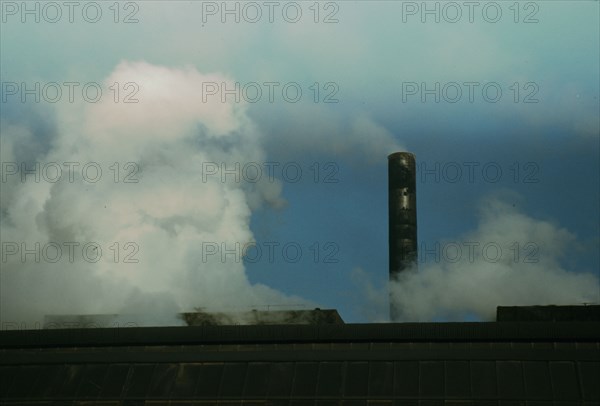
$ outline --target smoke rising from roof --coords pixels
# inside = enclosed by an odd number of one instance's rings
[[[490,196],[481,202],[478,227],[459,239],[440,242],[437,246],[433,244],[420,245],[418,271],[403,272],[389,287],[402,313],[401,321],[430,321],[437,320],[460,321],[474,318],[493,322],[497,306],[544,305],[560,305],[600,302],[600,283],[597,277],[591,273],[580,273],[570,272],[561,265],[561,260],[572,252],[576,242],[576,236],[567,230],[549,222],[530,217],[521,212],[513,203],[518,195]],[[368,304],[362,304],[367,309],[373,309],[366,316],[375,321],[386,321],[388,317],[387,286],[381,289],[373,285],[368,275],[358,268],[353,274],[357,283],[365,286],[364,293]]]
[[[218,73],[204,74],[191,67],[176,69],[141,63],[124,62],[117,66],[104,83],[102,101],[94,104],[60,104],[46,131],[41,131],[39,122],[10,122],[2,117],[1,161],[6,162],[67,162],[80,163],[73,183],[64,175],[59,182],[34,181],[31,174],[24,183],[17,174],[2,182],[0,227],[2,242],[25,242],[30,250],[36,244],[78,242],[74,263],[69,262],[63,245],[63,258],[55,263],[9,254],[0,274],[0,320],[33,326],[47,314],[131,314],[147,310],[164,316],[164,324],[182,324],[175,314],[201,307],[206,310],[245,310],[267,304],[305,303],[310,307],[317,306],[301,298],[289,296],[264,285],[250,283],[242,262],[215,255],[203,261],[202,242],[232,244],[254,241],[249,222],[254,209],[264,206],[278,208],[286,204],[279,181],[223,182],[219,175],[202,180],[202,164],[209,161],[226,164],[267,161],[265,142],[278,142],[279,147],[268,146],[269,152],[307,150],[356,159],[357,164],[382,162],[388,153],[400,149],[390,132],[366,116],[359,115],[345,122],[342,113],[329,115],[309,104],[295,109],[292,124],[265,137],[255,125],[243,103],[221,103],[216,97],[203,102],[200,89],[204,81],[225,82],[233,89],[233,79]],[[464,250],[460,262],[432,262],[429,256],[417,275],[410,274],[394,285],[394,291],[404,305],[406,320],[461,319],[475,314],[483,319],[492,318],[497,305],[564,304],[598,301],[598,278],[590,274],[566,272],[560,261],[568,247],[576,243],[574,234],[553,224],[528,217],[504,199],[490,198],[482,207],[480,226],[460,240],[500,244],[508,259],[490,263],[478,255],[472,263]],[[387,289],[367,288],[368,303],[360,303],[364,309],[373,309],[372,320],[387,320]],[[139,85],[138,104],[113,103],[110,86],[134,81]],[[539,245],[538,263],[512,262],[512,243]],[[94,161],[104,170],[101,179],[93,184],[82,179],[81,165]],[[91,241],[102,247],[102,259],[92,264],[81,257],[81,246]],[[124,165],[135,162],[137,184],[122,182],[132,168]],[[134,256],[138,263],[124,263],[125,256],[132,253],[130,242],[139,247]],[[120,170],[118,183],[113,181],[115,162]],[[115,243],[119,249],[119,261],[113,261]],[[272,120],[275,127],[283,123]]]
[[[263,285],[249,283],[241,257],[202,256],[202,242],[232,247],[254,240],[249,225],[251,210],[262,205],[280,207],[284,202],[279,181],[237,182],[230,176],[224,183],[219,175],[202,179],[204,162],[214,162],[232,167],[237,162],[265,162],[261,135],[247,115],[245,104],[202,100],[202,83],[207,81],[231,84],[231,79],[220,74],[202,74],[194,68],[173,69],[140,62],[119,64],[103,84],[103,97],[100,102],[83,105],[66,103],[58,106],[59,128],[47,151],[28,158],[42,164],[55,163],[76,162],[72,182],[66,173],[56,182],[36,181],[33,175],[9,177],[2,187],[2,241],[35,250],[37,242],[41,259],[37,263],[35,255],[7,255],[2,264],[1,285],[1,318],[3,323],[18,323],[32,329],[47,314],[101,314],[151,312],[165,315],[165,324],[181,324],[175,313],[199,307],[207,309],[245,309],[266,304],[303,303],[315,307],[305,299],[289,296]],[[25,125],[3,125],[2,162],[15,162],[23,158],[15,154],[27,143],[34,145],[36,140]],[[116,83],[121,85],[133,81],[139,86],[138,103],[115,103],[109,87]],[[101,168],[102,176],[96,182],[86,182],[81,170],[87,162]],[[83,257],[82,246],[93,241],[103,252],[96,263]],[[69,262],[66,243],[75,243],[73,262]],[[53,262],[46,257],[57,257],[54,243],[63,248],[60,260]],[[136,183],[123,182],[127,176]],[[128,255],[137,262],[124,261]]]

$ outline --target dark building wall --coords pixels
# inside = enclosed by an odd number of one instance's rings
[[[532,321],[591,321],[600,322],[600,305],[591,305],[583,306],[579,305],[567,306],[554,306],[501,306],[497,307],[497,321],[521,321],[525,322]]]
[[[575,322],[531,323],[439,323],[307,326],[253,326],[17,331],[0,333],[0,400],[7,405],[75,404],[130,405],[254,404],[275,405],[498,405],[598,405],[600,401],[600,323]]]
[[[247,312],[227,313],[229,312],[204,312],[200,311],[189,313],[183,313],[179,316],[185,321],[188,326],[219,325],[276,325],[280,324],[293,325],[343,324],[344,322],[336,309],[317,309],[311,310],[295,310],[273,311],[259,311],[255,310]]]

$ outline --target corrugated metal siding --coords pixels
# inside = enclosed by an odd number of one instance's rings
[[[215,335],[223,337],[225,332],[197,336],[194,342],[185,328],[162,330],[157,338],[147,335],[150,329],[112,336],[112,346],[106,331],[96,331],[99,337],[93,338],[93,332],[87,332],[85,338],[75,334],[58,346],[32,346],[30,340],[20,346],[14,341],[15,334],[0,334],[0,402],[7,405],[217,405],[379,405],[507,406],[512,405],[534,406],[600,405],[600,324],[580,324],[572,333],[584,337],[566,341],[560,326],[533,333],[533,329],[515,325],[512,331],[502,330],[501,338],[490,336],[485,340],[481,338],[490,332],[471,327],[463,331],[448,324],[446,332],[440,324],[402,331],[401,326],[372,326],[372,341],[366,340],[368,331],[363,325],[355,331],[346,328],[346,336],[330,331],[326,333],[308,327],[294,340],[285,328],[260,332],[253,328],[221,341],[215,339]],[[431,341],[422,332],[436,331]],[[139,343],[132,342],[134,337],[146,337]],[[443,334],[458,338],[441,340]],[[465,340],[470,336],[479,338],[475,341]],[[48,332],[39,332],[39,340]],[[551,330],[562,339],[552,337]]]
[[[427,361],[367,362],[308,362],[192,363],[170,364],[149,363],[141,364],[66,364],[47,366],[5,366],[0,369],[2,380],[1,400],[8,404],[26,401],[52,401],[56,404],[77,400],[131,401],[144,399],[165,400],[278,400],[293,399],[316,400],[451,400],[458,401],[473,400],[490,401],[511,400],[547,402],[558,401],[600,403],[599,383],[600,365],[597,361],[574,362],[568,361],[535,362],[511,361]]]

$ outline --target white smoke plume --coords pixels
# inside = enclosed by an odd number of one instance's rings
[[[428,253],[420,252],[418,270],[403,272],[398,279],[381,288],[374,286],[366,272],[360,269],[354,270],[354,277],[360,285],[365,286],[364,293],[370,305],[364,306],[372,312],[364,315],[374,321],[387,321],[389,312],[388,291],[392,294],[401,312],[402,321],[463,321],[469,319],[494,321],[497,306],[544,305],[580,305],[584,303],[598,303],[600,299],[600,283],[597,276],[588,272],[572,272],[561,266],[561,261],[576,244],[576,236],[567,230],[549,222],[530,217],[521,212],[505,197],[493,196],[482,201],[478,228],[455,240],[440,242],[439,248],[432,244],[427,245]]]
[[[222,103],[219,99],[202,100],[202,82],[232,83],[232,79],[220,74],[202,74],[192,67],[178,69],[156,66],[143,62],[122,62],[103,83],[103,98],[97,103],[64,104],[59,109],[56,134],[41,153],[23,158],[23,145],[37,143],[26,126],[2,123],[2,162],[21,164],[26,158],[29,169],[38,161],[43,176],[53,178],[57,164],[63,171],[59,180],[54,182],[28,174],[22,181],[21,174],[11,175],[12,168],[3,168],[1,237],[2,241],[1,304],[0,316],[2,323],[17,323],[22,329],[41,325],[44,314],[127,314],[144,312],[165,315],[164,324],[181,324],[175,313],[196,309],[243,310],[268,304],[304,303],[314,307],[304,299],[288,296],[263,285],[250,283],[246,276],[240,247],[234,255],[207,254],[203,247],[235,249],[254,239],[249,226],[251,211],[260,205],[282,206],[281,183],[274,181],[242,182],[231,176],[221,179],[220,167],[232,168],[236,163],[265,162],[260,133],[249,118],[243,103]],[[123,103],[123,94],[115,101],[109,87],[116,83],[129,95],[137,86],[136,103]],[[216,164],[217,174],[206,176],[207,163]],[[82,248],[90,242],[94,243],[89,253]],[[68,171],[67,162],[79,164]],[[94,170],[98,167],[103,171],[100,177]],[[123,86],[134,81],[134,87]],[[89,163],[88,172],[81,170]]]
[[[390,131],[372,119],[368,113],[361,113],[356,115],[342,114],[338,109],[308,102],[301,105],[296,105],[288,111],[283,110],[273,115],[277,117],[285,117],[285,130],[282,134],[281,122],[276,119],[264,119],[268,127],[269,149],[276,155],[292,159],[302,155],[319,153],[328,156],[343,157],[347,163],[360,167],[385,162],[388,155],[394,152],[406,150],[404,146],[398,142]]]

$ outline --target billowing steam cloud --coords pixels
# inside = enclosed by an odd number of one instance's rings
[[[446,241],[425,246],[428,251],[419,253],[420,258],[418,272],[406,272],[396,281],[390,283],[392,294],[401,308],[403,321],[422,321],[445,320],[460,321],[471,318],[494,321],[496,306],[531,305],[550,305],[596,303],[600,300],[600,286],[598,278],[590,273],[576,273],[567,271],[561,264],[561,260],[575,243],[575,236],[565,229],[548,222],[529,217],[522,213],[505,197],[493,196],[482,202],[478,227],[458,240]],[[374,320],[385,321],[388,316],[388,286],[382,289],[375,288],[363,270],[355,270],[355,279],[366,286],[365,294],[372,305],[373,312],[367,316]]]
[[[34,329],[46,314],[154,314],[153,323],[180,324],[177,313],[198,308],[223,311],[244,310],[265,305],[316,305],[304,299],[287,295],[266,286],[249,283],[242,260],[243,246],[254,239],[249,225],[252,211],[262,206],[283,207],[282,184],[265,176],[255,183],[221,176],[221,169],[267,160],[262,133],[256,128],[243,103],[221,102],[218,98],[202,99],[202,83],[225,82],[233,89],[232,79],[220,74],[201,74],[194,68],[175,69],[140,63],[121,63],[105,81],[101,102],[59,105],[55,120],[38,119],[57,123],[53,128],[36,125],[33,113],[25,119],[0,121],[2,170],[1,225],[0,322]],[[598,279],[593,275],[567,272],[559,261],[576,237],[557,226],[525,216],[505,200],[492,198],[484,204],[478,229],[460,239],[462,254],[458,261],[448,262],[444,256],[454,252],[440,247],[440,262],[427,255],[417,274],[406,274],[392,287],[407,320],[460,319],[473,315],[485,319],[493,318],[496,305],[555,304],[598,301]],[[381,162],[385,155],[400,148],[389,132],[366,116],[358,116],[344,124],[342,119],[327,120],[323,112],[315,110],[308,124],[303,109],[297,109],[305,125],[290,126],[284,137],[270,134],[271,151],[313,148],[318,152]],[[361,307],[379,311],[369,317],[374,320],[387,320],[387,289],[379,290],[365,283],[371,304]],[[484,256],[482,247],[490,242],[500,246],[503,254],[496,262],[493,246]],[[480,243],[472,258],[464,242]],[[122,103],[126,94],[140,100],[136,103]],[[115,83],[122,94],[113,100]]]
[[[246,277],[242,257],[242,247],[253,239],[249,226],[251,210],[262,205],[279,207],[284,203],[279,182],[265,177],[255,183],[236,180],[235,176],[220,177],[220,168],[235,168],[236,163],[265,162],[260,135],[247,115],[244,104],[202,100],[202,82],[231,83],[231,79],[219,74],[203,75],[194,68],[173,69],[141,63],[120,63],[105,82],[101,101],[84,105],[66,104],[59,112],[57,134],[43,147],[26,125],[3,122],[2,162],[25,166],[25,173],[8,164],[3,168],[1,232],[2,236],[1,319],[3,323],[18,323],[21,327],[32,328],[47,314],[148,313],[165,316],[161,323],[178,324],[175,313],[196,309],[243,310],[267,304],[301,303],[314,305],[300,298],[287,296],[264,285],[250,283]],[[114,100],[114,84],[138,103],[123,103],[124,93]]]

